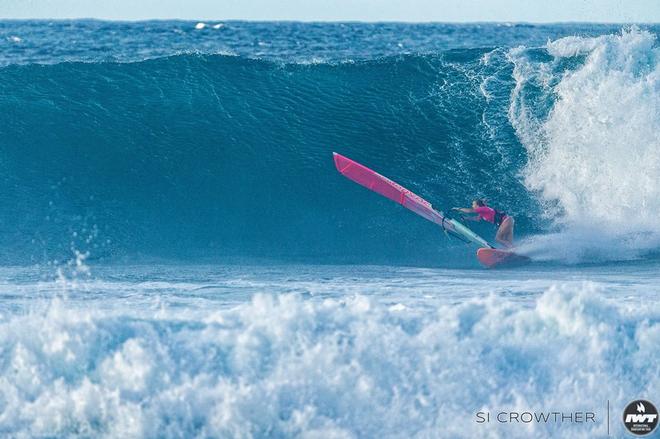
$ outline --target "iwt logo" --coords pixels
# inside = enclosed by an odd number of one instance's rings
[[[624,410],[623,419],[624,424],[630,433],[639,436],[647,435],[653,432],[657,426],[658,422],[658,412],[656,408],[651,402],[644,400],[637,400],[628,404]]]

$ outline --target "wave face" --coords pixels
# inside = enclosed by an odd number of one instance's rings
[[[2,212],[3,221],[20,236],[4,236],[13,245],[29,246],[33,239],[49,250],[84,246],[83,239],[103,249],[171,256],[199,251],[240,256],[350,256],[422,260],[436,255],[444,240],[437,228],[344,179],[334,169],[331,152],[336,150],[376,169],[444,207],[466,204],[472,194],[482,193],[519,212],[532,202],[515,174],[525,164],[524,151],[506,120],[507,96],[487,99],[480,87],[486,79],[503,83],[510,74],[507,65],[484,65],[484,50],[458,50],[439,56],[410,56],[346,64],[286,65],[237,57],[184,55],[135,63],[68,63],[46,66],[10,66],[1,71],[2,117],[4,203],[21,209]],[[493,92],[501,94],[500,83]]]
[[[101,257],[140,255],[167,257],[233,256],[333,261],[431,263],[472,259],[467,248],[445,239],[435,226],[342,178],[332,167],[332,150],[368,165],[428,199],[440,209],[467,204],[475,194],[517,217],[517,233],[526,236],[559,229],[564,243],[569,230],[596,223],[604,230],[622,230],[636,210],[634,237],[656,232],[658,164],[658,48],[653,33],[633,29],[616,35],[559,39],[542,48],[462,48],[426,55],[395,55],[366,60],[300,64],[240,56],[185,54],[128,63],[103,62],[8,65],[0,70],[0,122],[2,202],[0,246],[5,260],[48,260],[68,255],[73,249]],[[637,251],[648,243],[624,233],[620,241]],[[491,239],[494,229],[477,226],[477,230]],[[585,241],[586,255],[595,238]]]

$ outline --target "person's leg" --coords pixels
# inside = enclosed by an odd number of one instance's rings
[[[506,247],[513,247],[513,228],[514,222],[512,217],[507,217],[501,224],[496,234],[496,241],[500,243]]]
[[[506,245],[506,241],[503,236],[503,224],[501,224],[496,233],[495,240],[499,243],[505,245]]]

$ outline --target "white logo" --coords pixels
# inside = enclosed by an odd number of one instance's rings
[[[658,414],[641,414],[643,415],[635,414],[628,414],[625,421],[627,423],[652,423],[657,418]],[[640,401],[637,405],[636,409],[638,413],[645,413],[646,411],[644,404]]]
[[[658,419],[658,412],[654,405],[650,402],[645,400],[637,400],[628,404],[624,411],[623,421],[625,426],[630,433],[639,436],[650,434],[657,427]]]

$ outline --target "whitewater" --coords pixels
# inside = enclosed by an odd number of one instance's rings
[[[227,438],[433,438],[626,437],[622,411],[631,400],[646,399],[660,407],[660,88],[658,25],[314,23],[33,21],[0,21],[0,436],[16,438]],[[516,218],[516,241],[535,263],[512,270],[483,270],[474,259],[475,248],[445,236],[440,228],[340,176],[333,166],[332,151],[354,158],[415,192],[443,211],[481,196]],[[478,422],[478,413],[594,413],[594,422]],[[490,240],[495,230],[477,223],[474,230]]]

